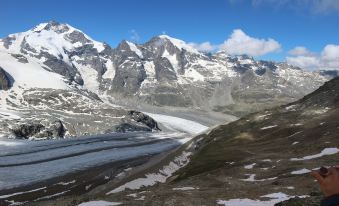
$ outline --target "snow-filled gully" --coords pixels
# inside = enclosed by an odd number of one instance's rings
[[[150,157],[173,149],[190,140],[192,136],[205,131],[207,127],[196,122],[180,118],[156,114],[148,114],[151,116],[165,127],[169,129],[169,132],[158,132],[152,133],[140,132],[136,132],[121,134],[111,134],[82,137],[58,140],[34,141],[18,140],[0,139],[0,201],[15,200],[16,196],[24,195],[28,193],[34,192],[36,188],[47,187],[58,184],[57,182],[50,182],[46,185],[41,185],[40,182],[47,182],[52,179],[59,178],[71,173],[85,171],[91,168],[107,164],[111,164],[125,162],[129,167],[133,167],[133,161],[139,158],[146,162]],[[59,186],[63,186],[67,187],[70,184],[59,184]],[[37,184],[39,186],[31,188],[29,186]],[[75,179],[71,184],[76,184]],[[62,178],[57,181],[63,182]]]

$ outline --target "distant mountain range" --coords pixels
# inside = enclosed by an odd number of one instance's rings
[[[69,25],[53,21],[40,24],[28,31],[10,35],[0,40],[0,72],[1,108],[23,110],[37,117],[45,116],[38,111],[53,109],[63,113],[69,110],[71,115],[79,109],[84,115],[103,102],[122,105],[137,106],[143,105],[180,107],[222,112],[239,116],[266,108],[293,101],[313,91],[328,80],[338,75],[338,71],[306,71],[288,64],[268,61],[257,61],[247,55],[237,56],[231,56],[223,52],[212,54],[206,54],[198,51],[183,41],[164,35],[157,36],[143,44],[136,44],[123,40],[116,48],[112,48],[107,44],[95,41],[79,30]],[[113,125],[109,125],[104,128],[99,127],[96,131],[86,129],[82,132],[73,132],[73,134],[94,133],[107,129]],[[90,122],[103,120],[90,120]]]

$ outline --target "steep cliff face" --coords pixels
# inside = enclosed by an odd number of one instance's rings
[[[0,67],[0,90],[7,90],[11,88],[13,84],[14,80],[5,70]]]

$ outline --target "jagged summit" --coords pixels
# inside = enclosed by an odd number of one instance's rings
[[[71,29],[75,30],[75,28],[74,28],[68,24],[64,23],[60,23],[56,21],[52,20],[51,21],[43,23],[41,23],[34,27],[32,30],[36,32],[41,32],[43,30],[52,30],[59,33],[62,33]]]
[[[202,53],[201,53],[193,47],[185,42],[185,41],[171,37],[167,35],[160,35],[154,37],[148,42],[145,44],[149,44],[154,46],[155,47],[161,47],[163,46],[168,47],[169,45],[176,48],[181,51],[184,50],[191,53],[200,54],[204,54]]]
[[[29,53],[35,53],[41,50],[46,50],[50,53],[57,57],[61,54],[64,58],[63,49],[68,51],[76,49],[75,48],[90,44],[100,52],[104,49],[103,43],[95,41],[87,35],[81,31],[67,24],[59,23],[55,21],[49,21],[51,22],[43,23],[39,24],[32,29],[28,30],[29,31],[9,35],[9,36],[1,40],[4,48],[14,53],[22,52],[21,49]]]
[[[106,44],[101,43],[94,40],[79,30],[67,24],[52,21],[40,24],[28,31],[10,35],[0,41],[0,51],[6,56],[8,52],[13,56],[4,57],[5,59],[18,59],[19,55],[23,55],[27,62],[23,66],[28,67],[31,63],[38,65],[33,67],[41,68],[41,73],[52,72],[61,75],[60,79],[64,78],[65,81],[71,84],[74,83],[92,91],[98,91],[99,83],[98,75],[95,75],[95,73],[102,75],[108,70],[105,63],[109,57],[111,48]],[[23,77],[26,82],[33,82],[30,79]],[[44,87],[44,85],[35,84],[31,86]],[[33,81],[39,82],[37,79]],[[15,65],[16,63],[11,64]]]
[[[11,128],[23,129],[30,128],[34,130],[46,127],[52,122],[62,120],[62,124],[68,129],[69,135],[95,134],[115,131],[136,130],[143,130],[148,129],[142,125],[135,125],[127,110],[118,108],[107,107],[99,97],[107,90],[104,86],[112,85],[112,81],[115,75],[115,62],[113,49],[106,44],[95,41],[81,31],[67,24],[51,21],[46,23],[42,23],[27,31],[10,35],[0,41],[0,121],[1,127],[0,132],[7,135],[11,135]],[[14,111],[19,111],[12,115],[3,115],[1,111]],[[95,121],[102,121],[106,124],[93,125]],[[31,138],[31,134],[25,134],[20,138]],[[50,134],[43,132],[40,136],[46,138]]]

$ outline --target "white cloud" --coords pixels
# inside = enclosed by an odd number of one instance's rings
[[[297,56],[293,57],[287,57],[286,60],[289,64],[300,67],[306,69],[310,70],[314,70],[318,69],[318,68],[320,64],[319,58],[315,57],[307,56]]]
[[[218,46],[221,50],[223,50],[232,55],[237,55],[246,54],[252,56],[260,56],[273,52],[277,52],[281,47],[281,46],[278,42],[273,39],[269,38],[270,39],[260,39],[254,38],[249,36],[240,29],[235,29],[237,30],[233,30],[233,32],[229,38],[222,44]]]
[[[306,48],[301,46],[298,46],[288,52],[288,54],[292,55],[293,56],[314,56],[314,53],[313,53]]]
[[[330,45],[326,45],[321,54],[321,58],[323,62],[324,65],[330,68],[335,68],[339,69],[339,45],[335,45],[331,44]]]
[[[305,48],[303,47],[297,47],[291,50],[289,54],[293,56],[286,57],[286,61],[290,64],[304,68],[310,70],[315,70],[326,69],[328,70],[339,69],[339,45],[338,45],[328,44],[330,45],[326,45],[320,54],[318,54],[311,52]]]
[[[339,59],[339,45],[328,44],[330,45],[326,45],[322,52],[322,56],[324,60],[334,61]]]
[[[193,47],[199,51],[206,52],[211,52],[216,50],[218,46],[214,45],[213,46],[210,42],[206,41],[208,42],[198,43],[194,43],[192,42],[188,44]]]
[[[198,43],[192,42],[187,44],[193,47],[199,51],[206,52],[211,52],[219,50],[227,51],[226,52],[231,55],[239,55],[246,54],[252,56],[261,56],[272,52],[276,52],[280,50],[281,46],[278,42],[271,38],[267,39],[260,39],[249,36],[240,29],[234,29],[230,37],[220,44],[213,44],[208,41],[202,43]]]

